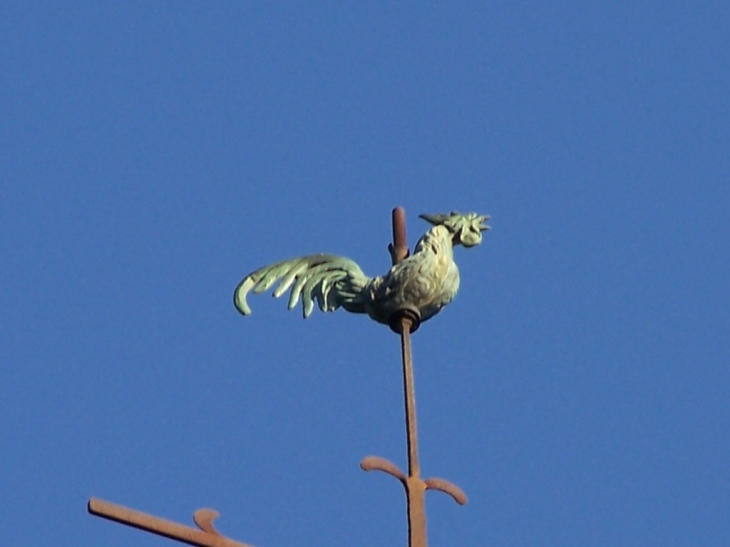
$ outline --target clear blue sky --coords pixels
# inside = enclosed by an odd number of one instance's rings
[[[462,508],[438,492],[426,496],[431,546],[607,546],[730,545],[730,286],[730,3],[720,2],[477,2],[410,4],[390,2],[122,2],[4,2],[0,9],[0,519],[4,545],[170,546],[171,542],[86,515],[85,502],[94,495],[184,523],[203,505],[219,509],[223,534],[261,547],[406,545],[404,495],[396,480],[359,470],[360,459],[373,453],[405,465],[398,339],[386,328],[343,312],[302,317],[266,295],[249,299],[255,314],[245,319],[232,306],[231,292],[245,273],[270,262],[316,251],[351,256],[372,276],[387,270],[391,207],[405,206],[411,245],[426,227],[416,214],[457,210],[492,214],[492,228],[479,248],[457,250],[463,288],[454,303],[413,337],[423,474],[448,478],[464,488],[471,500]]]

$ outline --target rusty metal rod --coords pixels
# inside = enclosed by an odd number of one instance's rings
[[[414,377],[410,334],[410,330],[412,323],[408,317],[401,318],[401,349],[403,368],[405,412],[407,439],[408,465],[408,476],[420,476],[420,471],[418,456],[417,425]]]
[[[408,459],[408,476],[405,483],[407,495],[407,505],[409,525],[409,547],[427,547],[425,507],[425,496],[426,484],[420,477],[420,468],[418,458],[418,450],[414,379],[410,337],[411,320],[404,316],[401,320],[401,343],[403,366],[404,389]]]
[[[408,476],[403,483],[406,490],[408,518],[409,547],[427,547],[425,508],[425,495],[426,485],[420,477],[420,470],[418,458],[417,423],[416,418],[414,378],[410,335],[414,320],[405,314],[400,317],[400,327],[401,349],[403,369],[408,467]],[[401,262],[408,254],[405,212],[403,208],[397,207],[392,211],[394,263]]]
[[[158,517],[120,505],[92,497],[88,502],[87,509],[90,514],[101,517],[197,547],[253,547],[250,545],[233,540],[221,535],[213,528],[212,521],[219,515],[211,509],[201,509],[195,512],[194,519],[200,530]]]
[[[390,248],[393,266],[407,257],[409,253],[407,244],[406,229],[405,212],[402,207],[397,207],[392,210],[392,221],[393,243]]]

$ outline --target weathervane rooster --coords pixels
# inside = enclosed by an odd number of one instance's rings
[[[239,284],[234,293],[234,305],[244,315],[252,314],[246,299],[248,292],[262,293],[281,280],[280,284],[273,292],[273,297],[279,297],[291,287],[288,309],[293,309],[301,296],[305,319],[311,314],[316,300],[321,310],[327,312],[341,308],[354,313],[366,313],[372,320],[388,325],[392,315],[399,310],[408,309],[418,313],[420,321],[427,321],[453,300],[459,288],[459,272],[453,258],[453,246],[474,247],[482,241],[482,232],[490,228],[484,223],[491,217],[474,213],[463,214],[452,212],[448,214],[419,215],[433,226],[418,240],[413,254],[394,265],[385,275],[372,278],[366,276],[358,265],[349,258],[327,254],[318,254],[286,260],[259,269],[246,276]],[[393,257],[395,250],[391,244],[389,249]]]

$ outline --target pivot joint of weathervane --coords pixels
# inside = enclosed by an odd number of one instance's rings
[[[405,306],[393,312],[389,318],[389,325],[392,331],[398,334],[402,334],[404,324],[409,323],[409,333],[414,333],[419,328],[421,321],[421,317],[420,312],[417,307],[406,304]]]

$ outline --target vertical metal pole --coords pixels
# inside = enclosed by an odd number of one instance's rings
[[[406,225],[405,212],[402,207],[397,207],[392,210],[392,224],[393,242],[391,250],[392,263],[394,265],[407,257],[409,253],[406,234]]]
[[[403,370],[407,444],[408,460],[408,475],[405,481],[407,500],[409,539],[409,547],[427,547],[425,508],[425,495],[426,485],[420,477],[420,469],[418,459],[417,424],[416,419],[414,378],[410,335],[414,320],[404,313],[400,318],[400,330]],[[398,207],[392,211],[393,231],[393,245],[392,254],[394,264],[407,257],[408,251],[406,236],[405,213],[402,208]]]
[[[404,317],[401,321],[402,328],[401,335],[401,342],[403,362],[404,390],[406,417],[408,460],[407,492],[409,528],[409,547],[427,547],[425,507],[425,495],[426,485],[420,477],[420,468],[418,458],[417,427],[416,421],[415,392],[410,337],[411,320]]]

